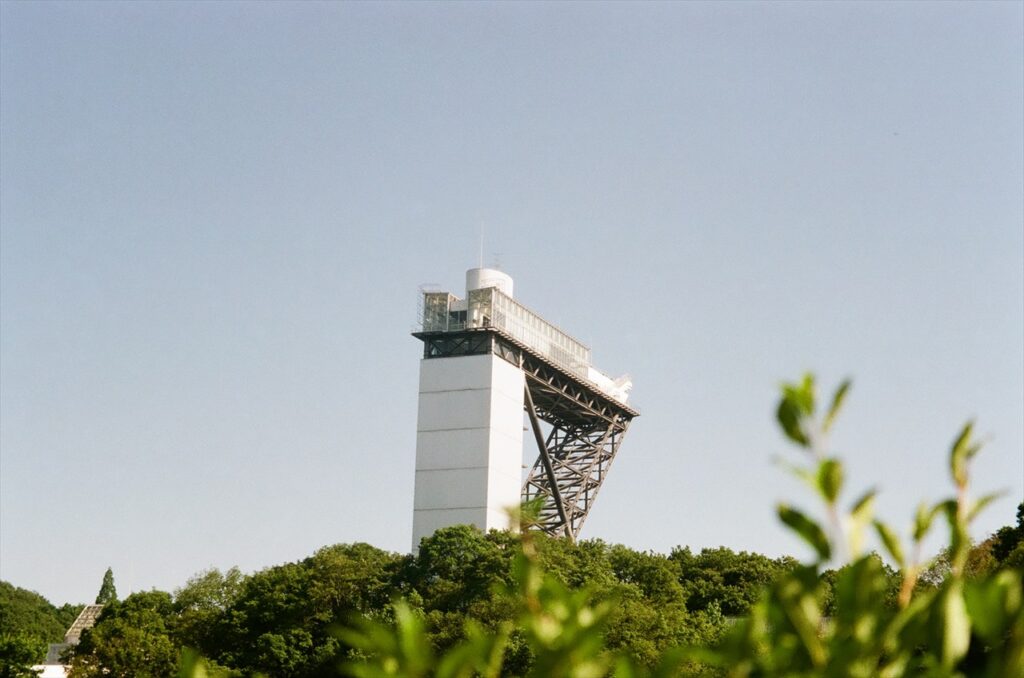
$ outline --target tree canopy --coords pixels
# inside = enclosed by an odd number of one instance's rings
[[[108,567],[104,574],[101,587],[95,600],[95,604],[107,604],[117,600],[117,594],[114,582],[114,578],[112,568]]]
[[[523,619],[521,555],[524,547],[519,536],[504,532],[483,533],[471,526],[452,526],[424,539],[417,554],[399,555],[361,543],[327,546],[306,558],[245,575],[237,569],[201,571],[173,592],[147,591],[109,602],[94,627],[84,632],[73,654],[71,678],[102,676],[174,677],[190,651],[206,658],[206,675],[303,677],[333,675],[340,663],[357,666],[367,655],[358,631],[367,620],[419,629],[426,658],[464,652],[467,643],[505,638],[498,671],[504,675],[537,674],[547,650]],[[679,546],[667,555],[640,551],[594,539],[575,543],[534,533],[529,537],[530,563],[551,582],[545,585],[553,601],[566,596],[600,613],[601,651],[624,657],[639,670],[654,669],[678,647],[718,647],[737,623],[741,624],[764,605],[764,594],[784,580],[809,576],[806,566],[789,557],[776,558],[719,547],[699,550]],[[1,676],[16,676],[41,659],[47,642],[58,642],[80,607],[55,608],[37,594],[0,582],[0,656],[5,657]],[[811,575],[816,598],[824,616],[841,615],[851,582],[866,581],[886,616],[898,614],[904,573],[871,553],[867,559]],[[994,573],[1013,566],[1012,555],[1019,550],[1020,511],[1016,527],[1005,527],[983,543],[969,547],[965,558],[948,548],[918,575],[917,595],[942,590],[957,566],[964,576],[984,582]]]
[[[65,632],[80,612],[82,606],[64,605],[58,608],[37,593],[0,581],[0,678],[8,676],[35,675],[20,673],[32,665],[42,662],[45,657],[48,644],[62,642]]]

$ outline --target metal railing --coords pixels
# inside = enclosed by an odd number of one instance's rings
[[[461,300],[446,292],[424,292],[422,298],[422,313],[420,317],[420,330],[426,332],[452,332],[466,329],[492,327],[502,330],[509,335],[573,374],[586,379],[591,362],[591,350],[586,346],[507,295],[492,287],[470,291],[464,311],[453,309]]]

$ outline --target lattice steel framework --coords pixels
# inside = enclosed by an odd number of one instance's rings
[[[503,331],[492,327],[454,332],[417,332],[413,335],[424,341],[424,358],[440,358],[464,355],[494,354],[521,368],[526,378],[524,405],[538,449],[538,455],[522,488],[523,501],[541,500],[538,529],[553,535],[565,536],[572,540],[577,538],[616,455],[631,421],[639,412],[612,398],[593,385],[568,372]]]

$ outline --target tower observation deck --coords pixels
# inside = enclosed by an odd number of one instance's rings
[[[513,298],[511,277],[494,269],[471,269],[467,273],[466,298],[439,291],[423,291],[415,336],[425,344],[420,373],[413,545],[442,526],[469,522],[483,529],[509,528],[507,509],[523,501],[540,500],[539,530],[576,540],[633,418],[640,413],[626,404],[631,386],[628,376],[614,380],[593,367],[590,349]],[[538,453],[524,482],[522,476],[523,411]]]

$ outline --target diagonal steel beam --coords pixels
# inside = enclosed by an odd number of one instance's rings
[[[564,528],[566,536],[570,541],[574,541],[574,536],[566,514],[564,505],[545,442],[535,410],[529,387],[527,385],[525,392],[526,407],[541,459],[550,487],[551,494]]]

